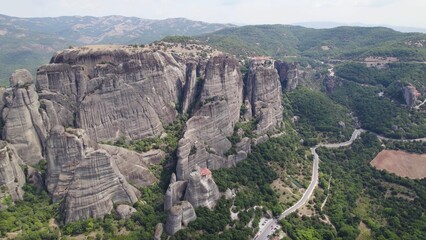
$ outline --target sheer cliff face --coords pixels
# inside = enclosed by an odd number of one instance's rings
[[[39,110],[40,104],[38,100],[38,96],[34,88],[32,77],[30,73],[26,70],[22,69],[14,72],[10,79],[10,83],[11,89],[7,91],[3,94],[3,100],[5,105],[2,111],[2,117],[5,124],[3,130],[3,138],[14,146],[18,154],[26,164],[35,164],[42,159],[42,151],[44,142],[47,134],[43,121],[41,112]]]
[[[128,184],[124,176],[120,173],[111,156],[106,150],[101,149],[86,136],[83,130],[68,130],[67,132],[60,126],[56,126],[52,131],[47,143],[47,157],[48,165],[46,182],[49,192],[52,194],[54,202],[64,198],[65,222],[80,220],[86,219],[90,217],[101,217],[111,212],[114,203],[127,203],[132,204],[137,201],[137,196],[139,192]]]
[[[94,47],[63,51],[52,57],[51,64],[40,67],[37,74],[37,85],[40,97],[44,101],[46,106],[52,106],[54,113],[59,124],[85,129],[90,137],[95,141],[114,140],[123,137],[130,139],[137,139],[159,135],[163,130],[162,122],[169,123],[175,120],[177,113],[175,109],[182,91],[182,85],[185,80],[185,67],[180,64],[170,55],[160,51],[154,52],[102,46],[98,48]]]
[[[176,119],[179,114],[189,114],[183,138],[179,141],[177,153],[178,159],[176,173],[165,196],[165,209],[169,210],[178,202],[185,199],[195,206],[213,207],[220,194],[212,179],[192,176],[191,172],[195,169],[204,168],[215,169],[234,166],[237,162],[245,159],[250,151],[250,145],[258,142],[245,137],[233,145],[228,138],[234,134],[235,125],[240,119],[241,104],[250,106],[244,119],[255,118],[257,123],[256,133],[266,139],[265,133],[275,130],[282,120],[281,87],[277,71],[268,65],[251,65],[247,82],[244,87],[237,59],[217,53],[207,58],[167,53],[153,49],[116,46],[93,46],[65,50],[56,54],[50,63],[39,68],[35,87],[30,72],[18,69],[11,77],[11,89],[0,89],[2,96],[0,103],[4,125],[1,138],[7,141],[13,152],[0,150],[0,185],[6,185],[8,193],[16,200],[22,197],[22,175],[18,166],[21,160],[24,164],[31,165],[38,163],[43,158],[47,160],[47,174],[45,184],[54,201],[61,201],[66,222],[102,216],[111,212],[115,203],[134,203],[140,193],[129,182],[136,187],[148,186],[158,181],[149,170],[150,165],[160,163],[166,153],[159,151],[140,154],[124,149],[96,143],[103,141],[113,141],[123,137],[132,140],[161,135],[164,131],[163,127]]]
[[[240,109],[242,101],[242,96],[243,84],[237,60],[226,56],[212,57],[206,64],[204,75],[200,77],[197,89],[199,96],[193,110],[193,115],[187,122],[184,136],[179,143],[178,151],[177,180],[184,180],[189,177],[189,173],[193,170],[195,166],[217,169],[221,167],[233,166],[224,155],[232,146],[231,142],[226,138],[232,135],[235,124],[239,119]]]
[[[3,198],[10,196],[13,201],[19,200],[23,200],[23,194],[22,187],[25,182],[25,177],[23,172],[20,166],[23,162],[19,157],[16,152],[13,146],[4,141],[0,141],[0,209],[6,206],[2,206]]]
[[[281,101],[282,97],[282,92],[279,75],[273,64],[269,59],[265,61],[253,61],[251,64],[247,80],[247,97],[250,103],[252,116],[258,121],[256,131],[259,134],[264,134],[269,131],[273,130],[280,125],[283,119],[283,109]]]

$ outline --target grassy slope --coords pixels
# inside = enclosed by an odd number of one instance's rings
[[[417,60],[424,60],[426,55],[426,48],[420,48],[410,47],[404,44],[408,40],[426,39],[424,34],[410,33],[401,33],[387,28],[379,27],[370,28],[364,27],[341,27],[330,29],[313,29],[296,26],[280,25],[256,25],[222,30],[201,36],[198,39],[238,56],[263,55],[268,55],[280,58],[297,55],[319,58],[332,57],[355,58],[360,58],[371,55],[387,56],[398,55],[404,59]],[[326,46],[330,48],[329,50],[322,50],[321,46]]]

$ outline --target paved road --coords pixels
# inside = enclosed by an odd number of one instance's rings
[[[300,200],[292,206],[284,211],[277,219],[269,219],[264,226],[261,226],[258,233],[255,238],[255,240],[265,240],[276,231],[275,227],[270,228],[273,226],[278,225],[278,221],[284,218],[290,214],[294,212],[306,204],[313,193],[314,190],[318,183],[318,173],[319,157],[315,150],[319,147],[334,148],[345,147],[351,145],[362,133],[368,131],[363,129],[355,129],[349,141],[338,143],[328,143],[330,144],[323,143],[319,144],[314,147],[310,148],[311,152],[313,156],[313,170],[310,184]],[[410,139],[393,139],[389,138],[376,134],[377,137],[381,140],[408,141],[419,141],[426,142],[426,138]]]
[[[312,174],[311,181],[307,189],[303,195],[301,199],[292,206],[284,211],[278,218],[278,220],[274,219],[269,219],[265,226],[261,226],[258,233],[255,238],[257,240],[263,240],[268,239],[268,236],[272,235],[276,231],[275,227],[271,227],[271,225],[276,224],[280,220],[299,209],[307,203],[312,195],[318,183],[318,179],[319,157],[316,151],[317,147],[335,148],[347,146],[351,145],[365,130],[361,129],[355,129],[351,137],[348,141],[340,143],[326,144],[319,144],[314,147],[310,148],[311,152],[313,156],[313,169]]]
[[[262,219],[260,223],[260,227],[258,232],[254,239],[255,240],[265,240],[269,238],[269,236],[273,234],[276,230],[280,228],[280,226],[277,219],[273,218],[275,219]]]
[[[319,144],[314,148],[321,146],[319,147],[334,148],[345,147],[351,145],[355,139],[356,140],[361,134],[367,130],[361,129],[355,129],[351,137],[348,141],[340,143],[323,144]]]
[[[348,146],[352,144],[354,140],[358,138],[364,130],[360,129],[355,129],[351,137],[348,141],[340,143],[326,144],[319,144],[314,147],[311,148],[311,152],[313,156],[313,170],[311,180],[311,182],[309,186],[303,195],[301,199],[292,206],[283,212],[279,217],[279,219],[281,219],[287,216],[292,213],[306,204],[313,193],[314,190],[318,183],[318,175],[319,161],[319,157],[317,153],[316,152],[316,148],[318,147],[335,148],[341,147]]]
[[[294,212],[301,207],[306,204],[311,196],[314,190],[318,183],[318,169],[319,157],[315,150],[316,150],[317,146],[315,146],[310,149],[313,156],[313,168],[311,180],[310,184],[304,193],[301,199],[292,206],[283,212],[279,217],[280,220],[284,218],[290,214]]]

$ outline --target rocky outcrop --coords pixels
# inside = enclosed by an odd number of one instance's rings
[[[39,190],[45,189],[44,188],[44,182],[42,174],[40,171],[30,166],[26,166],[26,179],[27,183],[31,184]]]
[[[47,155],[47,177],[46,182],[48,190],[55,202],[63,199],[63,203],[65,222],[88,219],[90,217],[99,218],[111,212],[114,203],[127,203],[132,204],[137,201],[138,191],[128,184],[124,176],[120,173],[111,156],[106,150],[99,149],[96,143],[92,142],[82,129],[67,129],[66,132],[62,126],[56,126],[51,132],[46,145]]]
[[[420,94],[414,86],[410,85],[408,86],[403,87],[402,92],[403,90],[403,95],[407,106],[409,107],[413,107],[415,106],[417,102],[417,98]]]
[[[182,209],[180,205],[174,205],[169,211],[166,223],[166,231],[169,235],[173,235],[177,232],[182,229]]]
[[[23,192],[22,188],[25,183],[25,176],[20,166],[23,162],[19,157],[16,152],[13,146],[4,141],[0,141],[0,210],[6,206],[2,206],[3,202],[3,198],[10,196],[12,201],[22,200],[24,192]]]
[[[257,120],[256,133],[259,134],[265,134],[266,132],[274,130],[278,126],[280,126],[283,119],[283,108],[281,103],[282,93],[281,85],[278,73],[274,67],[274,63],[270,60],[253,60],[251,63],[247,80],[247,97],[250,103],[252,116]]]
[[[239,69],[238,61],[233,58],[225,56],[217,56],[210,59],[206,65],[204,74],[201,81],[198,85],[199,96],[198,103],[193,111],[193,115],[186,124],[186,130],[184,136],[179,142],[178,150],[177,179],[184,180],[188,178],[190,172],[196,165],[213,169],[232,166],[235,163],[230,163],[224,154],[233,146],[227,137],[233,134],[235,124],[239,119],[240,108],[242,101],[242,91],[243,89],[241,76]]]
[[[164,228],[162,223],[158,223],[155,228],[154,236],[154,240],[161,240],[161,237],[163,233],[163,228]]]
[[[211,209],[215,206],[217,201],[221,196],[218,188],[212,177],[211,173],[208,169],[204,168],[199,171],[195,171],[191,172],[188,181],[188,185],[185,194],[184,199],[191,203],[195,207],[203,206]]]
[[[187,181],[176,181],[176,176],[173,172],[170,183],[165,195],[164,202],[164,210],[169,210],[175,204],[183,199],[187,185]]]
[[[31,74],[25,69],[15,70],[10,79],[10,83],[11,89],[3,93],[4,107],[2,111],[2,117],[4,122],[3,135],[2,133],[3,138],[14,146],[18,154],[26,164],[35,164],[42,159],[43,145],[45,141],[47,134],[42,117],[39,100],[33,84]]]
[[[280,77],[280,81],[283,89],[287,91],[292,91],[296,89],[300,85],[306,86],[310,88],[318,89],[319,91],[323,79],[326,75],[321,72],[322,68],[313,67],[309,64],[304,63],[304,64],[299,63],[295,62],[289,62],[275,61],[274,64],[277,70]]]
[[[149,186],[159,181],[149,170],[149,166],[154,163],[158,164],[165,156],[164,152],[160,150],[153,150],[146,153],[142,154],[122,148],[114,146],[109,145],[99,144],[100,148],[105,150],[111,155],[111,159],[117,167],[120,172],[124,175],[127,181],[136,187],[144,187]]]
[[[121,204],[117,206],[116,211],[120,219],[126,219],[130,218],[133,213],[137,212],[138,211],[134,208],[128,205],[122,204]]]
[[[53,57],[50,64],[39,68],[37,74],[37,89],[40,93],[40,98],[44,100],[46,108],[53,110],[47,113],[51,115],[57,115],[58,124],[71,126],[84,129],[94,141],[115,140],[122,137],[130,139],[140,139],[146,137],[160,135],[163,130],[162,122],[169,123],[176,119],[176,106],[181,96],[181,91],[185,78],[185,66],[179,63],[170,55],[160,51],[145,51],[116,46],[93,46],[59,52]]]
[[[193,207],[190,203],[186,201],[182,201],[174,205],[170,210],[168,214],[168,216],[166,224],[166,231],[169,235],[173,235],[178,231],[184,226],[186,226],[191,222],[195,220],[196,220],[196,215],[195,211]]]

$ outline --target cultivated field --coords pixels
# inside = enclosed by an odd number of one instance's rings
[[[372,160],[370,164],[376,168],[381,170],[385,170],[392,173],[402,177],[407,177],[413,179],[421,179],[426,177],[426,154],[418,154],[410,153],[402,151],[390,150],[383,150]]]

